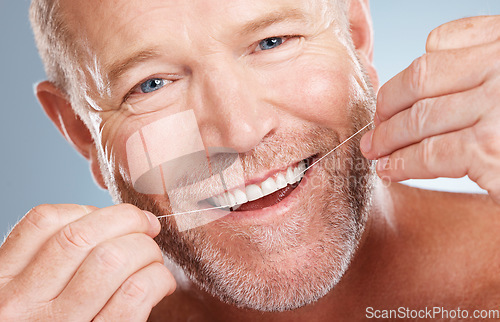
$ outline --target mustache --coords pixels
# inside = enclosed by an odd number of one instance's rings
[[[250,178],[265,170],[270,169],[281,169],[317,154],[325,154],[332,150],[340,141],[340,134],[336,130],[308,124],[301,127],[286,130],[274,133],[264,138],[259,145],[247,153],[240,153],[239,156],[245,172]]]

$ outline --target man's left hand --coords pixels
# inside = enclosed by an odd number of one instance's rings
[[[427,43],[426,54],[416,60],[406,69],[385,84],[379,91],[375,119],[375,129],[365,134],[361,142],[361,148],[365,156],[370,159],[378,159],[377,170],[379,176],[395,181],[444,177],[458,178],[467,175],[481,187],[489,192],[490,196],[500,205],[500,16],[484,16],[463,19],[445,24],[434,30],[429,36]]]

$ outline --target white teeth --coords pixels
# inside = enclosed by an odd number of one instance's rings
[[[301,161],[298,166],[299,172],[300,173],[304,172],[306,169],[306,165],[305,161]]]
[[[289,185],[290,184],[291,184],[295,183],[294,178],[295,178],[293,169],[290,166],[287,170],[285,178]]]
[[[221,207],[226,207],[228,206],[228,202],[226,194],[225,193],[221,195],[220,199],[221,203]]]
[[[216,207],[220,207],[221,205],[220,201],[218,196],[214,196],[213,198],[212,196],[212,200],[214,204]]]
[[[298,167],[294,169],[294,183],[300,180],[300,171]]]
[[[238,189],[237,189],[233,191],[234,196],[236,200],[236,204],[243,204],[249,201],[248,200],[246,193]]]
[[[229,192],[227,192],[227,195],[229,203],[228,202],[229,207],[234,207],[237,203],[235,197]]]
[[[284,188],[289,184],[293,184],[301,180],[305,176],[304,172],[307,166],[305,161],[300,161],[296,167],[291,167],[287,168],[286,173],[280,173],[267,179],[259,185],[253,184],[246,186],[244,190],[239,189],[235,189],[207,199],[206,200],[217,207],[224,207],[228,208],[238,206],[248,202],[256,200],[273,193]]]
[[[278,189],[282,189],[286,187],[288,183],[287,182],[284,175],[283,174],[279,174],[276,179],[276,182]]]
[[[253,201],[261,198],[264,196],[262,191],[260,187],[256,185],[253,184],[246,187],[246,194],[249,201]]]
[[[268,179],[264,181],[261,185],[262,192],[264,196],[269,195],[277,191],[278,189],[277,185],[273,178],[268,178]]]
[[[225,193],[224,193],[220,195],[219,194],[219,198],[221,206],[221,207],[225,207],[229,204],[228,203],[227,197]]]

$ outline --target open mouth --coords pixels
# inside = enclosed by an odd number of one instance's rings
[[[247,185],[242,189],[233,189],[205,200],[212,206],[232,211],[247,211],[256,210],[272,206],[280,202],[285,198],[299,185],[306,173],[308,168],[312,163],[314,156],[301,161],[294,165],[290,166],[285,170],[277,173],[267,178],[261,182]]]

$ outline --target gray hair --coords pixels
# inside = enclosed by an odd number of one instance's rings
[[[48,80],[69,96],[73,94],[69,84],[75,78],[74,73],[74,64],[77,53],[76,46],[64,20],[64,17],[60,10],[59,4],[59,0],[33,0],[30,7],[30,19],[36,44],[43,63]]]

